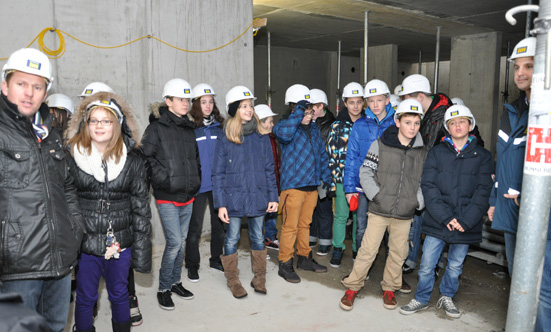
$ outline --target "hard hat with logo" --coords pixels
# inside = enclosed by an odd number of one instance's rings
[[[403,101],[397,106],[394,116],[394,120],[397,121],[400,115],[406,113],[412,113],[419,114],[422,120],[424,114],[422,106],[420,102],[416,99],[414,99],[410,98]]]
[[[366,84],[364,91],[364,98],[367,98],[380,95],[386,95],[390,94],[389,88],[385,82],[377,79],[373,79]]]
[[[18,71],[42,77],[46,79],[47,83],[47,90],[49,90],[53,81],[51,64],[47,56],[43,53],[36,49],[30,48],[24,48],[12,53],[2,68],[2,80],[4,81],[9,72]]]
[[[397,106],[401,103],[402,99],[401,101],[400,97],[395,94],[391,94],[389,98],[390,100],[391,105],[396,111]]]
[[[109,92],[114,93],[113,89],[106,84],[101,82],[92,82],[85,87],[83,91],[79,96],[79,97],[83,98],[94,94],[100,92]]]
[[[179,78],[175,78],[170,80],[166,83],[164,87],[162,96],[163,100],[167,97],[186,98],[191,98],[191,85],[186,81]]]
[[[255,113],[256,113],[259,119],[260,120],[261,120],[268,117],[277,115],[278,114],[274,113],[273,112],[269,106],[265,104],[261,104],[254,106]]]
[[[414,74],[405,78],[402,83],[402,90],[398,93],[399,97],[417,92],[421,92],[427,94],[431,94],[430,86],[430,82],[425,76],[418,74]]]
[[[315,104],[319,103],[323,103],[324,105],[328,105],[328,101],[327,96],[324,91],[323,91],[319,89],[311,89],[310,92],[310,103]]]
[[[119,122],[119,124],[122,124],[124,119],[124,115],[120,107],[115,100],[116,99],[112,99],[108,100],[96,100],[87,105],[86,112],[90,112],[91,109],[95,107],[102,107],[107,109],[113,113]]]
[[[226,103],[226,110],[228,110],[229,105],[234,102],[249,99],[255,100],[256,99],[253,94],[247,87],[243,86],[236,86],[232,88],[226,93],[225,99]]]
[[[294,84],[287,89],[285,95],[285,105],[288,105],[290,103],[297,103],[301,100],[305,100],[310,101],[310,92],[309,88],[301,84]]]
[[[70,97],[67,96],[63,94],[53,94],[49,96],[48,97],[45,102],[48,106],[50,108],[58,108],[66,110],[69,114],[69,116],[73,115],[74,113],[74,104]]]
[[[446,110],[446,111],[444,119],[444,125],[445,129],[449,132],[448,125],[448,121],[453,119],[456,118],[462,117],[467,118],[469,119],[471,123],[473,128],[476,126],[476,122],[474,117],[472,113],[469,108],[463,105],[454,105],[450,107]]]
[[[212,95],[213,97],[216,95],[214,90],[213,89],[209,84],[203,83],[198,83],[192,90],[192,99],[195,99],[204,96],[208,95]]]
[[[529,37],[520,41],[514,48],[510,58],[509,57],[508,61],[514,62],[514,59],[524,57],[531,57],[535,56],[536,50],[536,38],[534,37]]]
[[[465,105],[464,101],[460,98],[459,97],[455,97],[451,99],[452,104],[455,105],[463,105],[463,106]]]
[[[396,95],[400,94],[399,93],[402,89],[402,84],[397,85],[394,89],[394,94]]]
[[[355,82],[351,82],[346,85],[343,89],[342,98],[344,102],[346,98],[357,97],[364,97],[364,93],[363,88],[359,83]]]

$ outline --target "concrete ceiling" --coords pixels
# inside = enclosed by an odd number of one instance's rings
[[[369,46],[392,44],[398,45],[398,61],[413,63],[419,61],[419,51],[422,51],[422,62],[434,61],[436,45],[436,27],[441,25],[440,52],[440,60],[450,60],[451,37],[495,31],[502,31],[502,55],[507,55],[507,40],[511,43],[511,48],[524,37],[526,14],[520,14],[516,16],[518,22],[516,26],[509,25],[504,18],[506,10],[528,2],[516,0],[386,0],[373,1],[353,0],[253,0],[253,14],[255,18],[268,18],[268,24],[257,33],[254,44],[267,45],[267,31],[271,32],[271,45],[276,46],[327,51],[337,51],[339,39],[343,55],[359,56],[364,42],[364,11],[369,11]],[[532,4],[539,4],[537,0]]]

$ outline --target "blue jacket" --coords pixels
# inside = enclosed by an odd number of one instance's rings
[[[382,133],[389,127],[394,125],[394,110],[390,103],[386,107],[387,116],[380,122],[369,108],[366,109],[365,116],[357,120],[354,124],[351,131],[348,142],[343,184],[345,193],[351,193],[362,192],[359,175],[359,171],[362,164],[372,143],[381,137]]]
[[[290,115],[287,119],[283,119],[273,128],[273,132],[276,136],[280,145],[282,151],[281,164],[281,190],[294,189],[311,186],[319,186],[322,181],[328,184],[332,183],[328,163],[328,157],[324,141],[322,140],[320,130],[316,124],[312,121],[309,125],[309,133],[300,125],[305,111],[298,106]]]
[[[236,144],[229,141],[225,135],[221,135],[218,139],[215,148],[212,173],[214,208],[226,207],[229,217],[253,217],[265,215],[269,202],[278,202],[278,195],[274,167],[274,163],[269,136],[255,132],[244,137],[242,144]]]
[[[217,138],[224,135],[220,126],[220,123],[216,122],[208,126],[203,126],[195,129],[195,133],[201,164],[201,186],[197,194],[212,191],[212,181],[211,177],[212,173],[212,165],[214,157],[214,152]]]
[[[422,232],[426,234],[440,239],[448,243],[459,244],[480,243],[482,239],[483,216],[487,213],[490,192],[492,187],[493,159],[491,153],[485,149],[477,145],[477,139],[473,135],[473,140],[458,154],[452,144],[446,140],[435,146],[429,151],[425,164],[422,177],[421,185],[426,207],[426,212],[423,217]],[[466,232],[461,232],[457,230],[449,231],[446,225],[455,218]]]

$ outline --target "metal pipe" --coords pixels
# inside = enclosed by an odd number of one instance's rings
[[[436,94],[438,91],[438,83],[439,67],[439,63],[440,43],[440,33],[441,27],[437,26],[436,44],[435,65],[434,84],[434,93]]]
[[[341,42],[339,39],[338,44],[337,64],[337,85],[336,98],[335,103],[336,101],[336,105],[335,109],[337,114],[339,113],[340,109],[340,77],[341,57]]]
[[[422,69],[422,52],[420,49],[419,54],[418,69],[418,74],[421,74],[422,72],[421,67]]]
[[[510,64],[510,60],[509,62],[506,58],[505,78],[505,83],[504,87],[503,100],[504,104],[508,102],[509,90],[509,78]],[[508,41],[507,44],[507,57],[509,56],[510,52],[510,41]]]
[[[551,15],[551,0],[541,0],[539,10],[539,18],[534,21],[534,32],[536,36],[536,50],[531,89],[526,152],[524,160],[524,169],[515,254],[506,325],[506,331],[534,331],[540,290],[551,205],[551,170],[543,152],[551,147],[548,141],[551,129],[551,116],[548,109],[551,99],[550,93],[544,90],[546,45],[547,36],[550,30],[549,19]]]
[[[531,11],[527,11],[526,14],[525,34],[525,38],[531,37],[530,36],[531,18],[532,14]],[[528,5],[532,5],[532,0],[528,0],[527,6]]]
[[[268,37],[267,44],[267,71],[268,69],[267,76],[267,103],[271,108],[272,104],[272,98],[271,93],[272,95],[271,86],[271,34],[268,30],[267,35],[267,39]]]
[[[516,25],[517,21],[513,16],[514,15],[521,12],[528,11],[534,11],[538,12],[539,6],[535,5],[522,5],[510,9],[510,10],[506,12],[505,18],[509,24],[514,25],[512,26]]]
[[[369,11],[364,11],[364,16],[365,14],[364,21],[364,74],[364,78],[363,76],[364,81],[364,85],[367,83],[368,79],[368,31]]]

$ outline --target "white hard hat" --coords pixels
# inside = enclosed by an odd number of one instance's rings
[[[402,89],[402,84],[397,85],[394,89],[394,94],[396,95],[400,94],[399,93]]]
[[[302,100],[305,100],[310,101],[310,92],[309,88],[301,84],[294,84],[287,89],[285,95],[285,105],[288,105],[290,103],[297,103]]]
[[[228,110],[229,105],[234,102],[242,100],[250,99],[254,100],[256,99],[253,94],[247,87],[243,86],[236,86],[232,88],[226,93],[225,99],[226,103],[226,110]]]
[[[510,58],[507,60],[512,61],[514,61],[514,59],[524,57],[531,57],[535,56],[536,50],[536,38],[534,37],[529,37],[520,41],[514,48]]]
[[[191,98],[191,85],[186,81],[179,78],[175,78],[170,80],[166,83],[164,87],[162,96],[163,100],[167,97],[186,98]]]
[[[121,125],[123,122],[124,117],[122,111],[119,106],[115,101],[116,100],[112,99],[110,100],[96,100],[87,105],[86,112],[90,111],[93,107],[102,107],[107,109],[111,111],[115,116]]]
[[[86,86],[82,92],[82,93],[78,96],[83,98],[94,94],[100,92],[107,92],[114,93],[113,89],[106,84],[101,82],[92,82]]]
[[[364,91],[364,98],[367,98],[380,95],[386,95],[391,94],[387,85],[384,81],[376,79],[373,79],[366,84]]]
[[[343,89],[342,98],[344,102],[346,98],[355,97],[364,97],[364,93],[363,88],[359,83],[355,82],[351,82],[346,85]]]
[[[394,116],[394,120],[397,121],[400,114],[407,113],[413,113],[418,114],[420,115],[422,120],[424,114],[422,106],[420,102],[416,99],[411,98],[403,101],[397,106]]]
[[[68,112],[70,117],[74,112],[74,104],[70,97],[67,96],[63,94],[53,94],[49,96],[48,97],[45,102],[48,106],[50,108],[60,108],[65,110]]]
[[[18,71],[42,77],[47,80],[47,91],[49,90],[53,81],[52,72],[52,67],[50,61],[46,55],[38,50],[31,48],[24,48],[12,53],[2,68],[2,80],[5,81],[7,74],[11,71]]]
[[[426,94],[431,94],[430,86],[430,82],[425,76],[418,74],[414,74],[405,78],[402,83],[402,90],[398,93],[399,97],[417,92],[422,92]]]
[[[454,118],[463,117],[469,118],[471,122],[473,129],[476,125],[476,122],[474,117],[472,113],[469,108],[463,105],[454,105],[450,107],[446,110],[446,111],[444,119],[444,125],[445,129],[449,132],[448,125],[448,121]]]
[[[465,105],[464,101],[460,98],[459,97],[455,97],[451,99],[452,104],[455,105],[461,105],[465,106]]]
[[[269,106],[265,104],[255,105],[254,108],[255,112],[260,120],[261,120],[268,117],[277,115],[278,114],[274,113],[273,112]]]
[[[212,87],[208,84],[204,83],[198,83],[192,90],[192,99],[194,99],[199,98],[199,97],[208,95],[215,96],[215,92]]]
[[[310,103],[315,104],[319,103],[323,103],[324,105],[328,105],[328,101],[327,96],[324,91],[323,91],[319,89],[311,89],[310,92]]]
[[[395,94],[391,94],[389,98],[390,100],[391,105],[396,111],[397,106],[401,103],[402,99],[401,101],[400,97]]]

